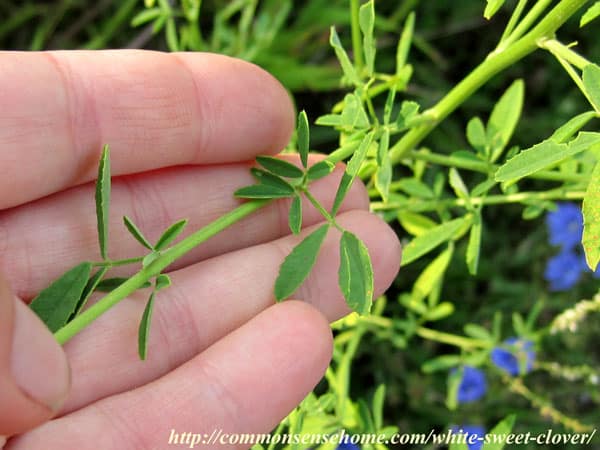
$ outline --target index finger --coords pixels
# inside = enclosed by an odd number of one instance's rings
[[[224,56],[204,53],[167,53],[119,50],[91,52],[0,52],[0,101],[4,108],[0,120],[0,209],[17,205],[93,179],[102,145],[110,144],[113,175],[130,174],[174,165],[226,163],[253,159],[258,153],[275,153],[285,145],[293,127],[293,107],[285,90],[273,77],[255,65]]]

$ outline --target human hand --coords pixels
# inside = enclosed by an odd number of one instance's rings
[[[98,261],[93,185],[98,157],[103,143],[110,144],[113,181],[111,212],[110,258],[118,259],[141,255],[142,249],[122,226],[121,217],[127,213],[151,240],[176,219],[189,218],[188,229],[197,229],[238,205],[232,191],[253,182],[247,167],[257,154],[274,154],[286,145],[294,125],[293,109],[287,94],[273,78],[253,65],[222,56],[206,54],[167,54],[137,51],[0,53],[0,97],[5,108],[0,117],[0,269],[12,287],[0,282],[0,435],[11,436],[4,448],[12,450],[95,449],[166,449],[171,431],[201,433],[267,433],[318,383],[331,357],[331,333],[327,323],[348,313],[335,279],[339,258],[334,231],[329,234],[313,271],[295,297],[302,300],[273,305],[273,285],[282,260],[302,237],[288,235],[286,201],[277,201],[221,233],[178,261],[169,271],[174,285],[157,295],[147,361],[137,359],[136,336],[147,293],[139,292],[119,304],[67,344],[63,350],[20,299],[28,300],[68,268],[83,260]],[[375,296],[385,291],[398,270],[400,249],[395,233],[368,211],[368,199],[363,185],[355,183],[338,216],[340,224],[357,234],[369,247],[375,274]],[[314,183],[311,191],[327,206],[331,205],[343,169],[339,167],[332,175]],[[322,218],[307,202],[304,209],[304,225],[312,229]],[[130,275],[132,268],[122,268],[113,275]]]

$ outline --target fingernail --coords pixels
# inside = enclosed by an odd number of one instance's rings
[[[50,331],[32,311],[21,300],[16,300],[13,335],[10,364],[12,374],[17,384],[25,394],[34,400],[48,407],[54,412],[59,410],[67,396],[70,384],[70,373],[65,353]]]

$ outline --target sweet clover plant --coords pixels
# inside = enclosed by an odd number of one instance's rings
[[[113,19],[82,47],[101,48],[124,19],[141,30],[130,42],[141,46],[162,34],[168,50],[217,51],[252,61],[270,70],[291,90],[333,91],[336,100],[326,114],[299,113],[296,133],[285,152],[298,154],[300,165],[261,155],[251,171],[256,183],[234,192],[241,205],[199,230],[189,230],[184,219],[168,227],[157,241],[152,243],[129,217],[123,217],[123,225],[147,252],[126,260],[112,260],[107,245],[111,179],[109,142],[101,153],[96,188],[99,260],[82,262],[67,271],[33,300],[31,306],[63,344],[137,289],[148,289],[148,302],[139,323],[138,348],[141,359],[153,356],[147,344],[152,328],[152,309],[171,282],[165,270],[176,260],[221,231],[278,199],[290,199],[289,230],[296,235],[302,231],[302,197],[321,214],[323,224],[300,242],[284,260],[272,292],[278,302],[292,296],[307,277],[329,232],[340,231],[338,281],[341,292],[355,314],[335,323],[335,352],[322,385],[282,422],[273,433],[318,431],[394,434],[399,423],[386,424],[385,413],[399,414],[385,405],[407,405],[438,424],[482,423],[462,430],[475,434],[510,431],[522,416],[531,424],[531,411],[537,412],[547,429],[557,423],[569,431],[588,432],[593,425],[556,408],[550,393],[535,388],[539,377],[582,382],[591,389],[590,400],[598,408],[598,369],[585,358],[575,361],[558,345],[573,345],[569,336],[600,310],[598,286],[593,277],[588,277],[585,291],[579,282],[584,272],[598,273],[600,254],[600,76],[598,55],[585,56],[586,46],[578,47],[562,26],[579,26],[581,36],[597,34],[600,2],[583,0],[495,0],[464,2],[476,8],[500,33],[485,33],[492,43],[482,61],[464,63],[458,79],[445,79],[432,94],[420,95],[431,75],[416,54],[425,55],[442,67],[447,55],[439,54],[422,33],[418,0],[405,1],[393,7],[381,1],[310,1],[300,9],[291,0],[277,1],[240,0],[205,6],[198,0],[146,0],[142,11],[133,14],[137,1],[121,2]],[[368,188],[371,209],[393,225],[403,239],[402,270],[394,290],[373,303],[373,269],[367,249],[359,239],[339,224],[336,217],[349,188],[360,178]],[[527,142],[527,124],[533,120],[528,101],[537,88],[529,79],[534,63],[519,71],[523,59],[534,53],[544,65],[559,67],[574,89],[564,97],[577,98],[560,113],[566,120],[535,127],[542,136],[537,142]],[[326,176],[340,163],[346,163],[332,209],[326,209],[311,192],[311,182]],[[381,348],[386,360],[373,363],[377,370],[362,375],[372,386],[354,401],[354,373],[369,356],[364,347]],[[498,408],[481,419],[478,415],[499,395],[520,398],[519,406]],[[139,270],[127,279],[112,277],[111,268],[132,264]],[[545,213],[548,234],[542,239],[529,238],[523,230],[537,229]],[[51,37],[41,30],[30,47],[41,48]],[[476,102],[485,87],[493,91],[494,103]],[[309,151],[325,150],[323,158],[309,165]],[[508,282],[526,272],[528,283]],[[326,22],[329,49],[321,47]],[[402,382],[379,373],[402,374]],[[210,7],[216,8],[214,16],[200,13]],[[479,284],[467,284],[463,271]],[[93,294],[100,296],[91,306],[87,303]],[[473,304],[483,305],[481,311],[472,312]],[[504,232],[493,231],[504,220]],[[466,296],[477,301],[462,305]],[[440,8],[432,2],[425,8]]]

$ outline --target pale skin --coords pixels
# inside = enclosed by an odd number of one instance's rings
[[[238,205],[232,194],[235,189],[253,182],[248,169],[257,154],[276,154],[286,145],[294,126],[294,111],[287,93],[270,75],[250,64],[226,57],[207,54],[166,54],[136,51],[110,51],[104,52],[0,53],[0,249],[0,437],[0,448],[15,450],[93,449],[114,450],[165,448],[172,428],[179,432],[267,433],[307,395],[324,374],[331,356],[332,338],[328,323],[349,313],[336,282],[338,255],[336,232],[330,232],[311,276],[291,300],[274,305],[273,286],[280,263],[301,237],[289,235],[285,200],[270,205],[205,243],[170,268],[173,285],[157,296],[147,362],[140,362],[136,353],[137,328],[148,293],[140,291],[107,313],[62,348],[24,304],[66,269],[83,260],[99,261],[93,195],[95,171],[102,144],[110,144],[113,179],[109,257],[117,259],[143,255],[143,248],[125,231],[120,218],[127,213],[152,241],[172,222],[188,217],[191,232]],[[369,211],[365,187],[356,182],[340,210],[339,223],[365,241],[374,264],[376,296],[386,291],[398,271],[401,249],[393,230]],[[343,168],[339,167],[332,175],[313,184],[314,195],[327,206],[331,206]],[[318,225],[323,218],[305,201],[303,234]],[[121,268],[120,275],[132,274],[136,266]],[[214,448],[245,448],[219,445]]]

